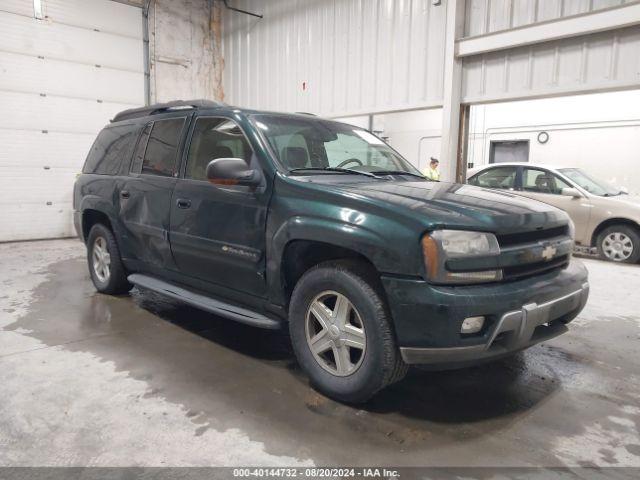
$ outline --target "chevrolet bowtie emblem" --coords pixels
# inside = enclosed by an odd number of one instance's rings
[[[547,245],[543,250],[541,255],[543,259],[547,261],[551,260],[555,255],[557,253],[557,249],[553,246],[551,245]]]

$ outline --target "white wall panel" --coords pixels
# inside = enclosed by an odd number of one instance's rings
[[[40,131],[26,130],[0,128],[0,145],[4,146],[0,150],[0,164],[1,168],[35,167],[41,169],[48,167],[52,169],[59,168],[73,169],[76,173],[79,171],[78,158],[86,156],[95,138],[94,133],[68,133],[52,131],[45,133]]]
[[[11,208],[0,208],[0,240],[5,241],[11,241],[31,239],[54,238],[73,235],[73,220],[70,214],[72,210],[72,202],[51,205],[27,203],[13,203]]]
[[[580,14],[588,13],[629,3],[634,3],[638,0],[467,0],[467,8],[465,18],[465,29],[464,36],[469,37],[481,35],[546,21],[558,19]]]
[[[471,103],[578,93],[640,87],[640,26],[539,44],[534,46],[489,53],[464,59],[463,88],[463,101]]]
[[[33,17],[34,12],[33,5],[33,1],[27,0],[3,0],[0,3],[0,11],[8,12],[29,17]]]
[[[442,105],[443,54],[445,18],[445,6],[434,6],[432,0],[346,0],[324,1],[266,0],[262,1],[237,0],[233,6],[264,14],[263,20],[230,11],[224,11],[225,101],[240,106],[285,111],[304,111],[329,116],[341,116]]]
[[[142,41],[141,16],[141,10],[114,1],[94,0],[43,0],[44,14],[54,22],[86,28],[99,30],[103,32],[114,33],[120,36],[128,36]],[[27,3],[32,3],[31,0],[27,0]]]
[[[29,0],[1,0],[0,5],[0,101],[3,112],[12,112],[0,118],[0,241],[56,237],[73,235],[72,216],[72,189],[75,176],[81,169],[88,151],[99,130],[119,111],[144,104],[144,78],[141,9],[106,0],[43,0],[44,19],[33,19],[33,2]]]
[[[48,169],[33,167],[2,168],[4,185],[0,192],[0,205],[10,205],[18,199],[20,204],[50,205],[58,205],[70,202],[69,191],[73,186],[77,171],[71,168],[62,168]]]
[[[103,103],[89,100],[50,96],[43,97],[36,94],[20,93],[0,91],[0,104],[5,111],[13,112],[9,115],[0,115],[0,129],[46,131],[50,131],[85,134],[90,133],[97,134],[117,112],[130,108],[131,104]]]
[[[82,64],[48,58],[39,58],[32,56],[10,53],[0,51],[0,64],[3,68],[0,72],[0,90],[16,92],[34,92],[57,96],[80,98],[129,104],[139,104],[144,95],[144,73],[106,68],[98,68],[94,65]]]
[[[137,72],[143,72],[143,47],[141,39],[88,29],[77,26],[56,23],[51,19],[38,21],[32,18],[0,11],[0,32],[2,40],[0,47],[2,51],[34,56],[41,56],[92,65],[98,64],[103,67],[122,69]],[[118,21],[112,17],[112,21]]]

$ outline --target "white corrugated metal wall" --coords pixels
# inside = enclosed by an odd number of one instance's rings
[[[465,20],[464,37],[471,37],[515,28],[547,21],[555,20],[581,14],[594,12],[608,8],[622,5],[626,3],[632,3],[637,0],[467,0]]]
[[[76,173],[80,171],[87,153],[97,133],[117,111],[144,104],[144,77],[141,9],[107,0],[42,0],[43,19],[34,18],[34,0],[0,0],[0,104],[4,113],[0,119],[0,241],[57,237],[73,235],[72,216],[72,188]]]
[[[445,106],[443,117],[442,161],[449,166],[444,178],[452,179],[456,161],[459,102],[469,104],[635,88],[640,88],[640,19],[637,0],[443,0],[439,6],[431,0],[343,0],[323,1],[267,0],[263,1],[237,0],[232,5],[262,14],[265,18],[260,19],[228,11],[224,14],[225,99],[232,104],[285,111],[305,111],[336,117]],[[482,42],[493,35],[510,33],[533,38],[531,42],[505,44],[479,52],[469,48],[469,40]],[[531,27],[542,27],[556,31],[550,36],[529,34]],[[443,54],[454,38],[456,43],[453,65]],[[610,24],[589,30],[590,23],[607,23],[601,15],[606,15]],[[563,20],[582,25],[573,34]],[[464,55],[459,51],[463,44],[467,47]],[[444,90],[445,83],[454,87]]]
[[[640,24],[632,27],[611,30],[476,55],[463,59],[463,102],[470,103],[540,97],[640,87]],[[495,32],[508,31],[578,15],[587,15],[639,3],[635,0],[542,0],[534,1],[512,0],[468,0],[465,27],[465,37],[481,37]]]
[[[226,100],[234,105],[283,111],[306,111],[328,116],[356,115],[360,113],[434,107],[442,105],[445,8],[433,5],[433,0],[336,0],[332,1],[270,0],[259,1],[235,0],[232,6],[263,14],[265,18],[261,19],[225,10],[223,35],[225,64],[224,81]]]
[[[442,105],[446,1],[437,7],[432,0],[344,0],[322,1],[278,0],[236,0],[233,5],[265,15],[263,20],[227,10],[224,19],[225,93],[227,101],[241,106],[288,111],[308,111],[327,116],[346,116],[396,110],[437,107]],[[637,26],[467,57],[463,66],[463,101],[469,103],[634,87],[638,85],[640,27]],[[638,0],[467,0],[462,40],[601,11],[634,3]]]

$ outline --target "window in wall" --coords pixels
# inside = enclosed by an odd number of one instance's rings
[[[253,152],[247,140],[239,126],[232,120],[221,118],[199,118],[196,122],[192,138],[187,161],[186,178],[197,180],[206,180],[206,170],[208,163],[212,160],[220,158],[239,158],[250,164]]]
[[[498,167],[494,168],[491,168],[480,173],[471,178],[469,182],[470,184],[486,188],[490,188],[513,189],[515,183],[516,171],[515,167]]]
[[[571,188],[568,184],[555,175],[548,171],[528,168],[524,168],[523,171],[522,185],[524,191],[552,194],[561,194],[563,188]]]
[[[527,162],[529,159],[529,140],[516,140],[514,141],[491,141],[490,146],[489,163]]]
[[[147,145],[142,166],[142,173],[147,174],[163,176],[174,176],[176,169],[176,159],[178,146],[185,118],[175,118],[173,119],[159,120],[154,122]]]

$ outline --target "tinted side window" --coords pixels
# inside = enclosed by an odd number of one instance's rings
[[[220,118],[198,118],[195,125],[188,156],[185,178],[197,180],[206,180],[206,167],[210,161],[219,158],[239,158],[244,160],[249,166],[253,152],[241,129],[232,120]]]
[[[133,157],[131,164],[130,172],[139,174],[141,171],[148,140],[152,125],[153,124],[149,123],[144,128],[138,140]]]
[[[558,177],[550,172],[542,170],[527,168],[523,170],[522,186],[524,191],[552,194],[561,194],[563,188],[569,188],[569,185]]]
[[[513,167],[495,167],[497,168],[492,168],[478,174],[470,179],[469,184],[487,188],[493,188],[510,189],[514,188],[516,173],[516,169]]]
[[[128,161],[131,157],[137,134],[137,127],[134,125],[124,125],[120,126],[109,127],[102,130],[96,139],[89,153],[83,169],[83,173],[88,173],[108,175],[115,175],[119,174],[120,166],[123,161]]]
[[[175,119],[159,120],[154,122],[151,131],[144,156],[142,167],[142,173],[163,176],[171,176],[175,173],[177,150],[182,130],[185,121],[184,117]]]

